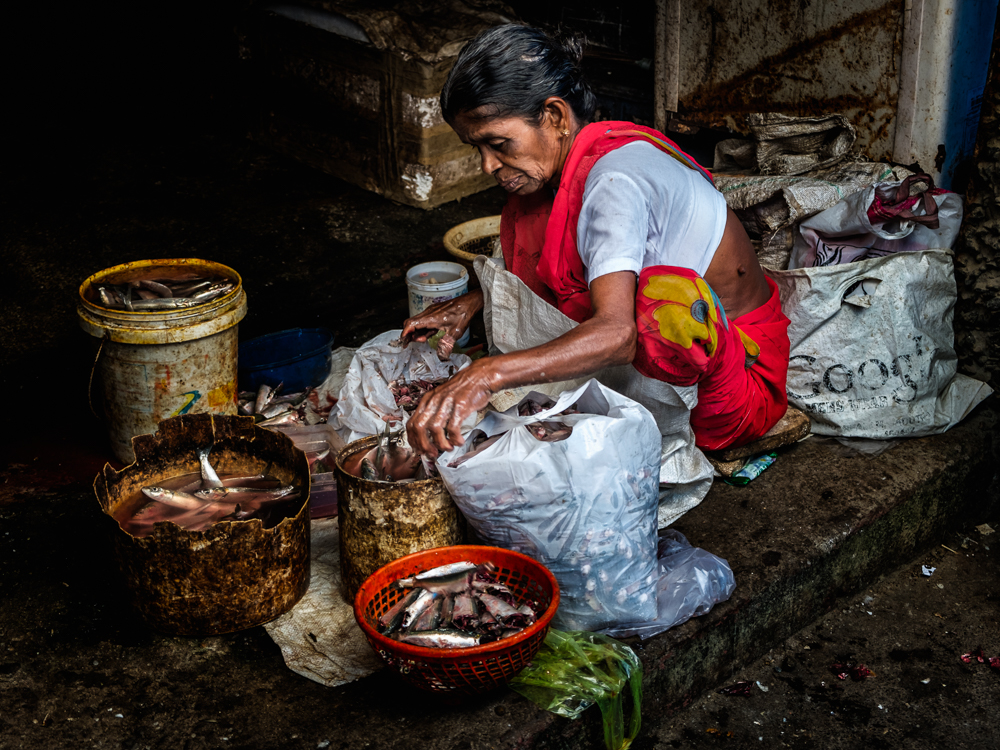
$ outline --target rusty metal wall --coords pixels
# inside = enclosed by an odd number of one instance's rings
[[[744,0],[664,0],[669,18],[680,18],[675,48],[668,51],[667,70],[676,70],[677,117],[703,126],[726,127],[746,132],[744,117],[748,112],[773,111],[802,116],[837,112],[845,115],[858,127],[858,149],[874,160],[891,158],[897,102],[905,0]]]

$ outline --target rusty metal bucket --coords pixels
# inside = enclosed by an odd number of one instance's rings
[[[366,453],[376,446],[379,437],[368,437],[349,443],[337,456],[335,470],[338,487],[338,508],[341,570],[345,600],[352,601],[364,581],[379,568],[403,556],[428,549],[465,543],[467,524],[439,478],[405,483],[398,483],[363,479],[345,468],[360,454]]]
[[[305,593],[309,580],[310,519],[308,510],[309,470],[307,458],[287,436],[255,426],[252,418],[200,414],[182,416],[162,421],[156,433],[133,438],[136,461],[119,472],[107,464],[94,482],[95,493],[108,522],[118,563],[134,606],[151,628],[174,635],[216,635],[261,625],[288,611]],[[124,531],[112,515],[143,487],[180,474],[200,471],[196,450],[212,443],[211,461],[219,474],[256,474],[268,467],[276,479],[302,487],[302,503],[296,514],[267,529],[259,519],[219,522],[202,532],[188,531],[170,522],[157,523],[151,535],[139,539]]]

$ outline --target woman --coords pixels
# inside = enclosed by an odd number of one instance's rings
[[[611,366],[631,363],[642,375],[677,385],[698,384],[698,403],[690,415],[697,446],[710,450],[746,443],[763,435],[786,410],[785,380],[788,361],[787,318],[782,314],[775,284],[764,275],[747,235],[704,170],[657,131],[624,122],[591,123],[596,101],[580,70],[580,43],[558,44],[537,29],[510,24],[485,31],[463,48],[441,94],[443,116],[463,141],[479,151],[484,172],[492,174],[509,195],[501,222],[501,242],[506,268],[580,325],[543,346],[481,359],[425,396],[408,424],[408,439],[417,450],[433,456],[462,443],[460,423],[502,389],[583,377]],[[403,335],[424,329],[443,329],[457,339],[484,304],[481,290],[435,306],[406,321]]]

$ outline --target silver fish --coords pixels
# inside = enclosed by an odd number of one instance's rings
[[[479,567],[477,564],[470,561],[459,561],[439,566],[417,574],[414,578],[418,580],[429,578],[435,578],[475,569]]]
[[[286,403],[278,403],[272,402],[269,406],[259,413],[266,419],[272,418],[291,410]]]
[[[456,594],[470,590],[472,586],[472,579],[475,573],[475,569],[469,569],[443,576],[422,579],[412,578],[401,579],[396,582],[400,588],[419,588],[440,594]]]
[[[224,486],[218,475],[209,462],[208,457],[211,450],[214,444],[213,444],[199,450],[198,454],[201,470],[203,488],[220,488]]]
[[[262,384],[259,389],[257,394],[254,411],[258,414],[263,414],[264,410],[269,406],[272,400],[281,388],[281,383],[276,388],[272,388],[266,384]]]
[[[294,485],[286,485],[275,489],[235,486],[224,486],[200,489],[192,493],[195,497],[208,501],[215,501],[227,498],[232,502],[251,499],[247,497],[240,498],[239,496],[253,496],[253,499],[266,500],[272,500],[290,498],[298,492]]]
[[[439,596],[431,591],[423,590],[414,602],[405,609],[402,624],[402,629],[408,629],[413,623]]]
[[[188,297],[197,292],[205,289],[212,285],[211,280],[201,280],[185,285],[176,287],[173,291],[173,296],[180,297]]]
[[[194,496],[188,493],[170,490],[157,486],[142,487],[142,492],[151,499],[172,506],[187,509],[199,509],[205,506],[205,501]]]
[[[130,282],[130,286],[135,289],[145,289],[153,293],[162,298],[173,298],[174,294],[170,288],[155,281],[143,279]]]
[[[257,423],[260,426],[264,427],[282,424],[289,424],[296,423],[301,420],[298,412],[294,410],[287,410],[271,418],[263,420]]]
[[[207,302],[231,291],[236,286],[231,282],[219,282],[209,286],[209,287],[193,294],[192,298],[200,303]]]
[[[373,481],[378,480],[378,473],[370,459],[366,457],[361,460],[361,477],[364,479]]]
[[[466,648],[476,646],[483,642],[482,636],[472,635],[456,630],[431,630],[418,632],[400,633],[395,636],[398,641],[412,645],[436,648]]]
[[[389,634],[399,629],[402,623],[403,616],[407,607],[414,603],[420,594],[419,590],[414,589],[409,592],[378,619],[382,634]]]
[[[440,623],[441,610],[443,601],[441,598],[437,599],[416,618],[410,627],[410,631],[428,631],[437,629]]]
[[[199,302],[190,298],[157,298],[146,300],[141,299],[130,303],[131,309],[143,311],[151,311],[171,309],[182,309],[196,306]]]

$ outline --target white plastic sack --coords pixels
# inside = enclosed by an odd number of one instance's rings
[[[659,459],[659,434],[651,414],[641,405],[592,380],[579,388],[561,394],[553,407],[531,417],[518,417],[516,406],[506,413],[490,412],[476,427],[490,436],[507,432],[494,444],[453,469],[448,465],[470,451],[471,441],[439,456],[436,464],[446,487],[471,526],[487,543],[520,552],[548,566],[560,585],[561,604],[552,625],[563,630],[594,630],[618,623],[650,620],[656,617],[656,541]],[[572,426],[572,434],[563,441],[538,441],[523,425],[546,420],[572,406],[583,413],[559,417],[559,421]],[[547,401],[538,393],[536,400]]]
[[[651,637],[683,623],[691,618],[705,614],[716,604],[728,600],[736,586],[734,575],[727,561],[701,548],[693,547],[681,533],[668,529],[658,540],[658,579],[657,589],[658,615],[652,622],[622,624],[601,632],[616,639],[638,635],[643,639]]]
[[[681,387],[644,377],[630,365],[604,369],[594,375],[603,384],[642,405],[652,413],[660,434],[660,503],[658,513],[658,526],[662,528],[672,523],[704,499],[712,483],[714,469],[696,445],[690,422],[690,411],[697,403],[697,386]],[[575,327],[577,323],[533,293],[520,279],[502,268],[502,261],[480,258],[473,262],[484,293],[486,331],[491,353],[518,351],[547,343]],[[491,399],[492,406],[501,412],[521,402],[531,389],[554,398],[564,391],[578,388],[587,378],[502,391]]]
[[[361,346],[355,353],[328,421],[346,442],[381,433],[386,423],[383,417],[390,416],[396,419],[396,429],[408,421],[409,413],[397,406],[388,385],[390,381],[402,378],[409,381],[415,379],[434,380],[447,379],[471,363],[470,357],[462,354],[454,354],[446,361],[442,362],[435,351],[424,343],[414,342],[405,347],[394,346],[389,343],[401,336],[401,329],[383,333]]]
[[[931,196],[938,207],[937,212],[939,228],[933,229],[913,221],[899,220],[875,224],[870,221],[867,211],[873,202],[876,191],[893,192],[903,181],[879,183],[852,194],[831,207],[803,221],[795,238],[789,269],[832,265],[899,252],[917,252],[930,249],[950,249],[956,240],[962,221],[963,209],[961,196],[953,192]]]
[[[809,414],[815,434],[879,439],[928,435],[943,432],[963,419],[991,390],[987,385],[957,373],[953,339],[953,309],[957,296],[951,253],[933,250],[889,255],[847,264],[771,272],[779,287],[783,310],[790,320],[789,333],[791,352],[787,384],[789,403]]]

